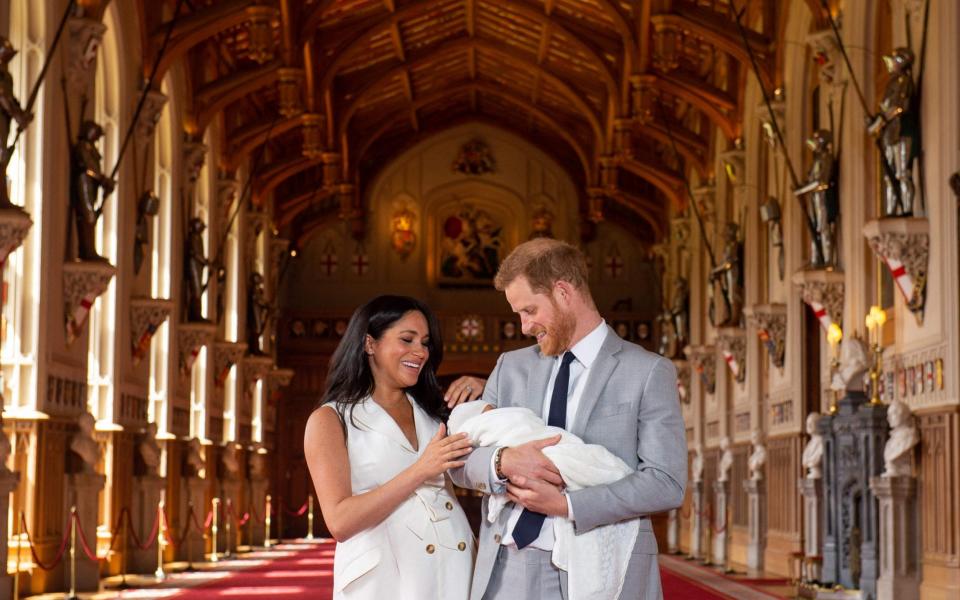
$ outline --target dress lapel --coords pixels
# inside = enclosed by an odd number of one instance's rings
[[[410,453],[416,453],[398,425],[390,415],[378,404],[369,395],[358,407],[362,416],[360,422],[372,431],[383,435]],[[416,419],[417,410],[414,406],[414,414]],[[418,428],[418,446],[419,442],[419,426]]]
[[[579,400],[577,411],[572,425],[571,432],[578,436],[582,436],[585,430],[590,415],[597,403],[604,387],[619,361],[615,355],[622,347],[623,343],[620,337],[608,326],[607,335],[598,353],[587,374],[588,378]]]

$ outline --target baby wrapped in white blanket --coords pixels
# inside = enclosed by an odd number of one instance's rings
[[[465,432],[476,446],[514,446],[531,441],[549,438],[558,434],[562,436],[558,444],[544,448],[543,453],[556,465],[569,491],[614,482],[633,472],[629,466],[602,446],[595,444],[586,444],[578,437],[560,428],[548,426],[528,408],[508,407],[485,411],[490,405],[477,401],[458,405],[452,412],[448,421],[449,434]],[[633,519],[600,527],[576,536],[573,524],[568,518],[553,518],[555,541],[552,557],[553,564],[568,573],[568,591],[570,600],[597,600],[618,598],[622,590],[627,569],[639,530],[639,519]],[[509,500],[505,494],[491,494],[488,504],[487,520],[493,523]]]

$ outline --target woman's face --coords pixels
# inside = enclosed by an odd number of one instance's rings
[[[391,327],[384,331],[380,339],[376,340],[368,335],[365,346],[374,380],[375,386],[379,388],[402,389],[414,386],[417,382],[421,371],[429,359],[429,328],[425,317],[420,311],[410,311],[397,320]]]

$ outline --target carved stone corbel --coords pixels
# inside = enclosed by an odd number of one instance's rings
[[[86,97],[96,70],[96,59],[106,27],[101,21],[83,17],[71,17],[68,21],[68,26],[66,78],[72,95]]]
[[[897,217],[870,221],[863,227],[863,232],[872,250],[888,267],[896,285],[905,299],[907,308],[913,313],[919,325],[923,321],[929,253],[929,224],[926,218]]]
[[[67,344],[72,343],[80,334],[91,308],[97,297],[105,292],[116,272],[116,268],[106,262],[94,261],[72,261],[64,264],[63,277],[66,324],[66,336]]]
[[[285,238],[273,237],[270,241],[270,279],[274,282],[279,282],[279,275],[283,259],[289,253],[290,240]]]
[[[238,198],[241,191],[241,184],[236,178],[230,175],[218,177],[217,188],[217,199],[220,218],[225,223],[229,221],[231,209]]]
[[[247,260],[251,261],[256,257],[257,245],[257,239],[261,232],[269,231],[271,223],[269,215],[263,211],[255,210],[251,210],[246,213],[246,230],[244,234],[246,248],[245,248]]]
[[[689,362],[681,359],[673,359],[673,363],[676,369],[677,379],[678,395],[681,402],[685,404],[689,404],[691,400],[690,391],[690,379],[691,371]]]
[[[745,176],[746,172],[746,152],[741,148],[737,148],[720,153],[719,158],[724,167],[729,181],[736,187],[741,187],[746,184],[746,180]]]
[[[246,15],[249,20],[247,25],[248,35],[248,54],[250,58],[260,64],[264,64],[274,58],[275,50],[275,45],[273,27],[273,21],[276,14],[276,8],[268,5],[253,5],[246,8]]]
[[[267,383],[266,379],[273,368],[273,359],[268,356],[262,356],[252,355],[244,357],[242,361],[243,380],[245,389],[252,389],[258,380],[263,380]]]
[[[749,322],[755,326],[759,337],[767,351],[774,366],[781,370],[784,366],[785,352],[786,318],[786,304],[766,304],[748,307],[745,311]]]
[[[271,390],[275,390],[289,386],[295,373],[294,369],[284,368],[275,368],[270,371],[267,378],[268,386]]]
[[[138,145],[142,147],[149,143],[153,138],[154,133],[161,116],[162,111],[168,100],[167,96],[158,90],[152,89],[147,92],[139,115],[135,131]]]
[[[236,364],[240,362],[247,350],[247,344],[238,342],[216,341],[214,345],[213,357],[214,379],[216,387],[222,388],[231,368]]]
[[[654,114],[659,101],[659,91],[656,85],[656,77],[652,75],[634,75],[629,78],[631,88],[632,116],[641,124],[647,124],[654,120]]]
[[[177,329],[177,337],[179,356],[180,373],[185,376],[190,372],[202,346],[209,346],[213,342],[216,330],[216,325],[211,323],[196,322],[180,323]]]
[[[715,198],[715,186],[711,185],[705,185],[693,189],[692,193],[699,209],[701,216],[705,224],[710,224],[715,223],[716,219]]]
[[[827,332],[832,322],[842,325],[844,281],[843,273],[835,270],[803,270],[795,273],[792,278],[793,283],[801,289],[801,296],[803,300],[814,312],[825,332]]]
[[[820,83],[831,88],[835,88],[843,84],[842,53],[832,29],[828,28],[808,34],[806,41],[810,47],[813,59],[819,68]]]
[[[628,158],[633,156],[632,132],[633,124],[633,120],[626,118],[619,118],[614,120],[614,145],[617,156],[621,158]]]
[[[728,327],[718,329],[717,345],[719,349],[721,356],[727,364],[737,383],[741,383],[745,380],[746,370],[746,347],[745,332],[743,329]]]
[[[683,350],[689,360],[693,370],[699,375],[704,386],[706,393],[711,394],[715,393],[716,381],[716,348],[712,345],[699,345],[697,346],[689,346]]]
[[[779,141],[776,135],[773,124],[774,120],[782,135],[786,135],[785,127],[786,117],[786,102],[782,88],[777,88],[771,100],[769,110],[765,102],[759,104],[756,109],[756,113],[759,118],[761,126],[761,131],[764,139],[776,154],[780,151]],[[771,108],[774,116],[771,117]]]
[[[282,116],[287,118],[295,116],[303,112],[302,93],[302,89],[305,76],[303,68],[287,67],[282,67],[278,69],[278,79],[279,111]]]
[[[160,298],[140,297],[131,299],[131,315],[132,355],[134,365],[138,364],[147,355],[152,337],[161,324],[173,313],[173,302],[167,299]]]
[[[184,141],[182,150],[183,154],[183,166],[186,176],[187,188],[189,193],[188,197],[192,198],[194,186],[199,178],[202,169],[204,165],[208,148],[205,144],[195,141],[188,136]]]
[[[32,226],[33,222],[29,214],[19,207],[0,210],[0,267],[9,255],[9,254],[15,251],[22,243]]]
[[[321,157],[323,168],[323,179],[325,188],[332,189],[341,180],[341,154],[337,152],[322,152]]]
[[[652,61],[654,68],[666,74],[671,72],[679,67],[679,61],[682,50],[682,32],[672,23],[666,22],[662,15],[656,15],[650,18],[653,26],[653,52]]]

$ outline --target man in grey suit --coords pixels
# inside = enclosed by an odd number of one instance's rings
[[[521,320],[523,334],[536,337],[537,345],[503,354],[484,386],[483,401],[498,407],[527,406],[551,425],[563,427],[590,443],[601,444],[636,470],[613,484],[566,492],[557,469],[540,449],[558,442],[559,436],[514,447],[481,447],[474,450],[463,467],[450,473],[458,485],[488,493],[506,492],[514,507],[503,511],[495,523],[483,519],[471,595],[472,600],[567,599],[567,575],[551,563],[554,517],[571,518],[576,534],[629,519],[640,519],[640,528],[620,598],[649,600],[662,598],[657,558],[657,546],[649,515],[681,506],[687,476],[685,431],[678,403],[675,369],[672,362],[619,338],[600,316],[588,289],[585,256],[571,244],[541,237],[519,245],[502,263],[494,282]],[[447,397],[470,393],[470,385],[454,383]],[[489,497],[484,498],[482,514],[486,515]]]

